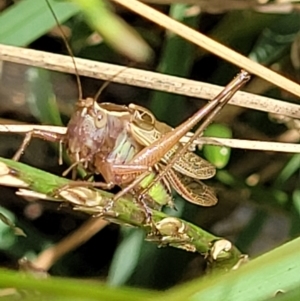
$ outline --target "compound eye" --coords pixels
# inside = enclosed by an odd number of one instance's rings
[[[105,126],[107,122],[107,118],[105,113],[103,112],[97,112],[94,118],[94,121],[95,125],[97,128],[101,128]]]

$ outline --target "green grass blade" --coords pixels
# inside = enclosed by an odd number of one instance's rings
[[[51,14],[45,0],[24,0],[17,3],[4,11],[0,16],[0,43],[16,46],[26,46],[44,34],[57,25],[55,20]],[[49,0],[50,3],[54,10],[59,22],[63,22],[78,13],[79,9],[71,3],[65,2],[60,2]]]
[[[136,229],[131,229],[123,228],[123,241],[119,245],[114,255],[113,261],[110,267],[108,278],[108,283],[113,286],[117,286],[124,285],[129,278],[133,272],[136,265],[138,261],[142,244],[144,240],[144,233]]]
[[[35,279],[31,277],[26,277],[23,273],[21,278],[19,273],[2,269],[0,269],[0,288],[13,288],[25,290],[27,294],[31,292],[33,295],[39,292],[40,301],[44,299],[41,297],[63,297],[67,300],[78,300],[105,300],[110,301],[126,300],[130,301],[147,300],[150,295],[153,299],[157,293],[144,290],[125,288],[119,289],[111,288],[99,282],[95,283],[79,280],[74,280],[62,278],[49,278],[44,280],[42,279]]]
[[[222,300],[223,301],[255,301],[264,300],[273,297],[278,290],[288,291],[296,287],[300,287],[300,263],[299,259],[300,237],[253,260],[236,271],[227,274],[200,280],[196,280],[170,291],[170,295],[164,298],[165,301],[171,300],[208,301]]]
[[[300,164],[300,155],[297,154],[297,155],[292,156],[292,157],[282,170],[275,181],[274,182],[274,187],[279,188],[298,170],[299,170]]]
[[[32,113],[41,123],[46,124],[51,124],[56,125],[63,126],[63,124],[60,115],[59,109],[57,104],[56,97],[53,91],[50,79],[50,72],[44,69],[31,67],[27,70],[26,74],[27,79],[26,83],[27,87],[27,91],[26,98],[30,109]]]
[[[300,300],[300,287],[297,288],[288,292],[281,291],[281,295],[280,293],[277,293],[276,297],[276,301],[296,301]],[[270,300],[270,298],[269,298],[266,300]]]
[[[290,230],[290,237],[296,237],[299,235],[300,229],[300,191],[299,189],[295,189],[293,192],[292,197],[292,201],[291,216],[290,221],[291,225]]]
[[[88,24],[101,35],[106,43],[110,45],[113,49],[135,61],[143,62],[151,60],[153,54],[151,49],[133,28],[128,25],[125,21],[120,18],[109,9],[105,1],[101,0],[72,0],[80,9],[83,13]]]

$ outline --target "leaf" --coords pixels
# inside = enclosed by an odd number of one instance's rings
[[[290,233],[289,233],[291,237],[296,237],[299,235],[300,227],[300,191],[299,189],[295,189],[293,192],[292,197],[292,206],[290,224]]]
[[[293,67],[297,70],[299,70],[300,68],[300,32],[299,32],[296,37],[291,47],[291,61],[293,65]]]
[[[277,178],[274,182],[274,187],[278,188],[279,189],[291,176],[299,170],[300,164],[300,156],[298,153],[297,155],[293,155],[291,158],[281,171]]]
[[[53,92],[52,86],[50,80],[50,75],[49,71],[39,68],[35,68],[31,67],[26,72],[27,78],[26,82],[28,87],[27,92],[27,100],[32,113],[38,119],[45,124],[49,124],[58,125],[62,126],[63,124],[61,120],[59,110],[57,104],[55,95]]]
[[[178,287],[172,290],[165,300],[213,301],[217,300],[228,301],[247,301],[272,300],[278,290],[288,291],[300,286],[300,263],[299,258],[300,238],[296,239],[277,248],[255,259],[244,265],[235,271],[224,275],[219,275],[215,277],[208,277],[200,281],[197,279],[187,284]]]
[[[284,52],[286,52],[293,42],[296,36],[300,29],[300,18],[299,13],[295,12],[281,17],[268,27],[263,30],[254,47],[248,57],[258,62],[264,64],[268,65],[277,60],[281,57]]]
[[[261,209],[262,210],[255,210],[253,216],[247,224],[239,234],[235,242],[242,250],[247,251],[253,242],[259,235],[266,221],[269,216],[266,211]]]
[[[6,225],[13,230],[14,234],[17,236],[22,236],[26,237],[26,235],[22,229],[18,227],[16,227],[12,220],[5,215],[1,212],[0,213],[0,220]],[[3,210],[2,207],[1,210]]]
[[[111,46],[116,51],[128,57],[133,61],[144,62],[148,61],[152,59],[153,53],[151,49],[147,44],[134,29],[118,16],[111,11],[103,0],[72,0],[80,9],[84,15],[88,24],[102,36],[105,42]]]
[[[46,0],[26,0],[22,1],[19,1],[14,5],[4,11],[0,16],[0,26],[1,30],[0,39],[0,43],[16,46],[26,46],[56,26],[56,21],[52,15],[45,1]],[[60,2],[49,0],[50,4],[55,12],[56,15],[59,22],[63,22],[78,13],[79,9],[71,3],[65,2]]]
[[[11,271],[4,269],[0,269],[0,278],[1,288],[15,288],[22,291],[22,298],[19,296],[15,299],[11,297],[5,300],[51,300],[76,301],[82,300],[87,301],[105,300],[118,301],[125,300],[132,301],[147,300],[149,295],[149,291],[143,290],[137,290],[133,288],[111,288],[101,283],[90,282],[86,281],[55,277],[48,278],[47,280],[36,279],[31,276],[22,274],[19,272]],[[159,294],[155,292],[151,292],[152,297],[154,298]],[[25,297],[29,295],[29,299]]]
[[[110,267],[108,278],[108,283],[113,286],[118,286],[126,283],[129,278],[133,272],[135,268],[139,258],[141,245],[144,240],[144,234],[142,231],[135,229],[127,229],[123,228],[123,232],[124,236],[122,241],[119,245],[114,255],[113,261]]]

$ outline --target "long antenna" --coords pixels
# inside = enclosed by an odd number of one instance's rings
[[[64,42],[67,50],[72,59],[74,66],[78,88],[79,99],[81,100],[83,97],[81,81],[79,75],[78,69],[75,61],[73,52],[69,44],[66,36],[52,7],[50,4],[49,0],[45,0],[49,9],[55,20],[62,36]]]
[[[83,98],[82,87],[77,66],[75,61],[73,52],[68,42],[67,38],[57,17],[51,5],[50,4],[49,0],[45,0],[49,9],[55,20],[62,36],[64,42],[67,50],[73,62],[76,76],[76,82],[77,80],[79,99],[82,100]],[[113,80],[115,78],[124,71],[134,64],[128,64],[130,65],[123,68],[125,69],[122,69],[114,75],[107,80],[99,89],[96,94],[94,98],[94,102],[97,102],[97,100],[103,91]]]
[[[127,69],[130,67],[128,66],[125,67],[118,72],[103,83],[102,85],[98,90],[94,98],[94,102],[97,102],[97,100],[100,96],[104,89],[107,88],[110,83],[119,75]]]

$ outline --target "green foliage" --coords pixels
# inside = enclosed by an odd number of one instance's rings
[[[126,283],[133,272],[133,270],[137,264],[139,259],[140,254],[141,246],[144,240],[144,234],[141,230],[122,228],[123,239],[115,253],[113,261],[111,265],[110,270],[108,277],[108,284],[114,286],[118,286],[122,285]]]
[[[52,17],[45,1],[30,0],[26,0],[20,2],[4,11],[1,16],[0,21],[1,34],[0,35],[0,42],[4,44],[19,46],[27,46],[38,38],[46,33],[56,25],[56,20]],[[57,19],[62,23],[79,12],[78,8],[70,3],[50,0],[50,3],[56,13]]]
[[[50,73],[46,70],[39,68],[29,68],[27,71],[27,78],[26,78],[28,85],[27,92],[27,101],[33,116],[34,116],[43,123],[62,126],[63,125],[61,119],[59,109],[57,106],[56,98],[51,84],[50,77]]]
[[[179,250],[168,248],[160,249],[150,242],[145,243],[139,230],[124,228],[121,238],[113,226],[106,229],[85,245],[62,258],[49,273],[65,277],[44,281],[32,279],[4,270],[0,270],[0,284],[2,288],[15,287],[20,295],[28,300],[40,300],[40,293],[48,300],[161,300],[271,300],[278,290],[285,291],[276,300],[300,300],[299,283],[299,238],[276,249],[282,241],[297,237],[300,233],[299,204],[299,156],[232,150],[230,157],[220,158],[215,148],[205,147],[204,151],[209,159],[217,160],[222,169],[208,185],[215,187],[221,202],[216,208],[200,208],[185,202],[175,195],[178,212],[168,211],[205,228],[210,232],[230,238],[243,252],[258,255],[267,249],[271,251],[255,259],[237,271],[222,275],[214,275],[206,279],[202,277],[203,263],[199,262],[201,257]],[[236,72],[237,68],[199,49],[170,33],[166,33],[159,27],[118,9],[103,1],[49,1],[58,19],[70,30],[70,43],[75,55],[95,60],[127,64],[124,55],[140,62],[154,58],[147,68],[179,76],[219,84],[226,84]],[[253,59],[275,69],[291,78],[299,78],[296,62],[297,50],[296,37],[299,33],[299,13],[260,13],[254,10],[232,10],[216,15],[199,12],[190,14],[189,5],[173,4],[159,8],[174,18],[189,25]],[[30,207],[23,201],[13,199],[13,193],[5,191],[1,200],[10,211],[2,213],[27,234],[27,238],[14,236],[13,227],[8,227],[1,222],[1,266],[15,265],[17,260],[25,255],[32,258],[76,229],[86,217],[64,209],[58,211],[56,205],[45,203],[38,218],[31,220],[24,212]],[[30,122],[34,119],[42,123],[61,124],[61,119],[67,121],[71,111],[66,104],[75,97],[55,96],[56,92],[69,90],[69,85],[54,90],[52,82],[65,82],[54,74],[44,70],[28,69],[26,81],[26,99],[30,100],[28,113],[18,112],[16,107],[12,108],[13,113],[0,110],[1,117]],[[57,25],[44,0],[22,0],[4,10],[0,16],[0,43],[27,47]],[[150,108],[160,120],[176,125],[202,105],[197,101],[161,92],[122,88],[111,85],[102,101],[134,102]],[[288,123],[279,125],[269,120],[267,114],[228,108],[226,119],[219,115],[220,122],[232,130],[233,137],[262,140],[279,140],[289,127]],[[274,87],[267,86],[255,78],[247,88],[251,92],[295,102],[299,100]],[[86,278],[98,277],[113,285],[134,286],[164,290],[192,278],[198,278],[160,294],[132,288],[111,288],[98,282],[69,280],[66,276]],[[44,161],[35,155],[34,160],[29,163],[59,174],[63,171],[57,168],[57,157],[51,148],[46,152]],[[51,181],[41,172],[37,178],[31,179],[32,188],[43,187],[46,194],[58,185],[64,185],[67,180]],[[266,228],[270,227],[270,221],[278,235],[286,229],[286,235],[279,238],[266,234]],[[93,96],[98,84],[90,82],[83,88],[89,90],[85,93]],[[1,156],[10,157],[15,150],[0,147]],[[11,143],[8,136],[1,136],[2,145]],[[41,146],[34,146],[25,150],[34,154]],[[289,57],[292,46],[294,50],[294,61]],[[4,101],[13,105],[13,100],[2,97]],[[98,30],[98,39],[93,36],[93,30]],[[271,242],[266,246],[262,245],[269,237]],[[235,219],[233,212],[238,212],[239,218]],[[50,44],[57,43],[55,37]],[[107,42],[101,44],[101,37]],[[43,45],[44,50],[50,45]],[[51,160],[56,162],[49,166]]]
[[[109,9],[107,7],[106,1],[102,0],[92,0],[88,1],[82,0],[72,0],[81,10],[81,11],[86,17],[87,22],[89,23],[91,27],[101,34],[102,38],[118,52],[128,57],[132,60],[140,62],[143,62],[151,59],[152,55],[152,51],[149,47],[140,37],[134,29],[129,26]]]
[[[37,279],[27,276],[20,277],[21,274],[5,270],[0,270],[0,286],[4,288],[13,286],[19,291],[31,298],[34,298],[37,291],[39,292],[39,298],[44,297],[49,299],[62,298],[58,300],[72,300],[96,300],[124,300],[125,297],[127,301],[142,300],[148,300],[154,298],[157,300],[186,300],[190,301],[203,300],[246,300],[244,301],[268,300],[274,296],[279,291],[285,292],[299,287],[300,278],[299,273],[299,269],[298,252],[300,243],[297,239],[292,242],[288,243],[281,247],[256,259],[234,272],[224,275],[217,275],[200,280],[198,279],[191,282],[168,291],[160,293],[128,288],[112,288],[100,283],[97,284],[74,280],[58,278],[50,278],[46,280]],[[291,292],[292,296],[283,300],[295,300],[296,296],[299,296],[299,289]]]

